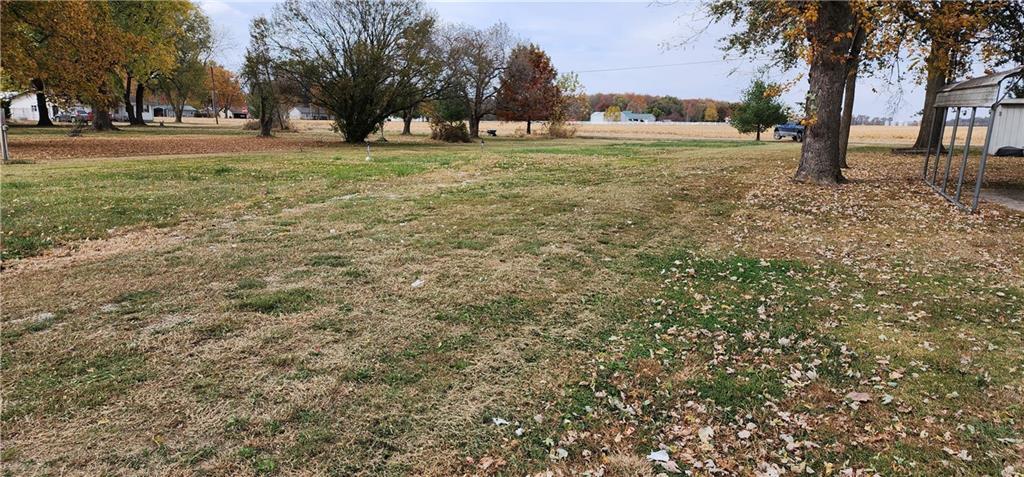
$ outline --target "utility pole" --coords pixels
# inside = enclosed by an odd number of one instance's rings
[[[214,69],[211,61],[210,67],[211,83],[212,106],[214,113],[215,119],[215,123],[219,125],[219,109],[217,108],[216,97]]]

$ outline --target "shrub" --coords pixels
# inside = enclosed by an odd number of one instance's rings
[[[461,120],[453,122],[446,121],[438,118],[432,118],[430,122],[431,132],[431,139],[438,140],[451,143],[460,142],[466,143],[470,142],[470,136],[466,122]]]
[[[551,138],[569,138],[574,137],[577,131],[576,127],[566,122],[558,121],[552,121],[548,127],[548,133]]]
[[[272,129],[280,131],[293,131],[295,130],[290,120],[287,116],[277,116],[272,122]],[[258,119],[248,119],[243,125],[243,130],[260,130],[260,123]]]

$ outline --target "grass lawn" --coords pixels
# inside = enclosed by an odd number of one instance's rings
[[[2,203],[2,466],[8,475],[520,475],[550,471],[567,475],[652,475],[677,469],[697,474],[932,475],[1014,475],[1024,467],[1024,215],[989,204],[976,217],[957,213],[917,180],[919,159],[892,156],[879,146],[852,150],[849,185],[828,190],[789,182],[798,152],[797,144],[678,140],[490,140],[483,145],[436,145],[419,139],[376,146],[368,162],[365,149],[337,144],[316,149],[144,158],[72,159],[2,166]],[[992,161],[991,176],[1021,180],[1011,162]],[[669,463],[648,462],[649,453],[665,450]]]

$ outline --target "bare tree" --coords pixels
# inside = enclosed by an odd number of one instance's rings
[[[362,142],[390,116],[410,108],[437,93],[443,69],[443,59],[437,57],[437,46],[433,36],[435,20],[419,0],[335,0],[322,2],[302,0],[290,0],[277,9],[273,18],[274,33],[272,37],[274,61],[279,72],[301,86],[312,103],[323,107],[335,115],[338,129],[349,143]]]
[[[275,84],[275,77],[268,39],[270,34],[268,21],[263,17],[259,17],[252,20],[250,28],[250,43],[245,54],[245,60],[242,71],[242,77],[249,90],[250,100],[255,113],[259,119],[260,128],[259,137],[270,137],[275,114],[278,108]]]
[[[452,26],[446,36],[452,45],[454,63],[450,66],[463,85],[458,93],[464,100],[468,112],[470,137],[479,137],[479,124],[484,116],[495,113],[495,99],[498,89],[500,77],[508,62],[509,55],[516,40],[509,27],[502,21],[484,30],[465,25]]]

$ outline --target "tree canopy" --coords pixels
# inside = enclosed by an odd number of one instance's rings
[[[271,35],[272,55],[278,69],[302,88],[305,97],[335,114],[338,129],[349,143],[362,142],[388,117],[413,106],[438,90],[443,65],[442,54],[432,36],[435,20],[420,1],[359,0],[348,2],[323,2],[290,0],[275,11]]]
[[[549,119],[559,99],[559,90],[556,84],[557,72],[553,66],[549,57],[541,48],[533,44],[521,44],[514,48],[509,58],[509,62],[502,75],[497,100],[497,116],[502,120],[527,121],[527,134],[531,133],[531,121]]]
[[[63,105],[81,101],[102,109],[109,109],[117,102],[113,94],[116,89],[111,73],[126,61],[126,53],[122,45],[131,40],[126,32],[118,28],[114,22],[110,3],[70,0],[63,2],[2,2],[0,16],[3,48],[0,48],[0,60],[13,82],[20,85],[35,83],[35,88],[41,92],[44,87],[54,101]]]
[[[484,115],[495,114],[495,97],[498,91],[500,75],[506,66],[513,43],[513,34],[507,25],[500,22],[486,29],[481,30],[467,25],[458,25],[451,27],[444,34],[452,52],[450,66],[453,75],[462,80],[454,83],[456,87],[454,92],[466,103],[470,136],[479,137],[479,124]]]
[[[145,2],[139,1],[116,0],[111,2],[112,18],[117,27],[126,34],[122,46],[125,60],[120,66],[121,79],[118,83],[127,115],[131,124],[143,124],[142,114],[142,105],[145,89],[163,72],[172,71],[175,67],[175,43],[168,40],[185,34],[181,20],[194,7],[190,2],[183,0],[174,0]],[[134,109],[131,99],[133,92],[136,96]]]
[[[250,41],[245,54],[241,76],[249,91],[249,98],[250,110],[259,120],[259,134],[262,138],[271,136],[272,122],[278,108],[277,92],[275,86],[276,72],[269,43],[270,29],[268,20],[263,17],[258,17],[252,20],[250,27]]]
[[[206,65],[213,48],[213,34],[209,18],[199,8],[193,8],[178,13],[177,19],[183,29],[172,41],[174,60],[172,69],[161,72],[158,79],[160,89],[170,102],[175,114],[175,122],[181,122],[184,107],[187,102],[204,99],[209,92],[205,89],[208,74]]]
[[[226,112],[233,108],[239,108],[245,106],[245,97],[238,76],[233,72],[214,62],[210,62],[207,69],[211,72],[207,77],[206,75],[204,88],[211,92],[211,101],[214,94],[216,98],[216,107],[219,112]]]

